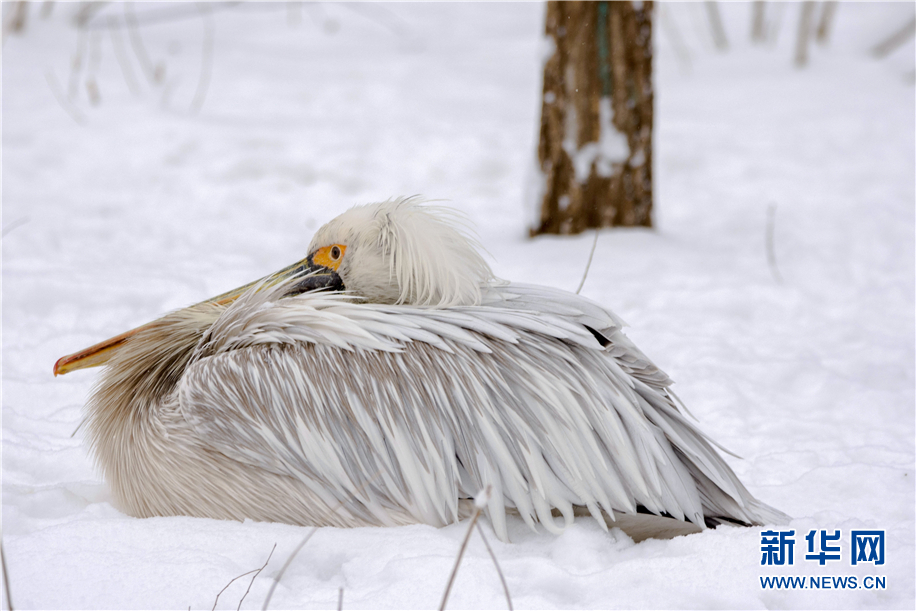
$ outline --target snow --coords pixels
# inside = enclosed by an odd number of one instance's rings
[[[314,230],[350,205],[416,193],[447,200],[470,215],[499,277],[576,289],[593,237],[526,239],[526,192],[537,144],[544,6],[540,4],[249,5],[141,28],[151,63],[165,69],[162,84],[149,83],[125,32],[78,37],[69,20],[77,6],[58,3],[49,19],[32,18],[23,34],[7,36],[3,48],[3,448],[3,544],[16,608],[209,608],[228,581],[269,561],[242,606],[260,608],[284,561],[310,529],[281,524],[240,523],[181,517],[136,519],[119,512],[87,455],[78,425],[96,370],[52,378],[55,359],[175,309],[243,284],[301,258]],[[481,520],[518,608],[914,608],[914,223],[916,171],[912,40],[880,62],[867,52],[913,16],[913,4],[840,4],[830,45],[812,46],[805,70],[792,68],[799,5],[768,4],[780,19],[776,42],[750,45],[750,4],[720,4],[730,44],[728,52],[714,52],[702,4],[666,5],[668,27],[656,22],[655,229],[602,231],[583,294],[613,309],[631,324],[630,337],[676,380],[677,392],[713,439],[742,457],[728,460],[754,495],[795,517],[796,559],[794,566],[760,566],[761,529],[722,528],[676,539],[635,544],[619,531],[604,532],[591,520],[580,520],[560,536],[530,531],[520,520],[508,520],[512,543],[500,543]],[[420,525],[399,528],[319,529],[279,581],[270,608],[334,608],[342,586],[344,608],[431,608],[439,604],[467,522],[440,529]],[[449,608],[502,608],[506,600],[491,561],[478,535],[473,536],[451,592]],[[763,590],[760,575],[886,576],[886,590]],[[886,529],[886,564],[850,566],[848,545],[851,529]],[[842,560],[823,566],[800,559],[809,529],[842,530]],[[208,22],[215,37],[207,91],[199,113],[190,112],[201,78]],[[251,576],[236,581],[220,596],[218,608],[235,608]],[[767,210],[773,211],[773,248],[781,284],[767,266]],[[132,94],[115,53],[118,39],[140,90]],[[102,102],[92,107],[84,83],[93,70]],[[672,21],[689,55],[678,55],[669,32]],[[75,79],[70,72],[79,45],[87,50]],[[124,13],[117,4],[106,6],[94,22]],[[137,5],[137,15],[171,7]]]
[[[604,97],[599,100],[599,118],[600,132],[599,141],[587,144],[573,154],[573,163],[577,179],[581,183],[587,182],[589,170],[594,162],[596,175],[607,177],[613,175],[613,164],[620,164],[626,161],[630,154],[629,145],[626,136],[615,128],[613,124],[613,112],[610,97]],[[645,162],[640,149],[634,157],[632,164],[635,168]]]

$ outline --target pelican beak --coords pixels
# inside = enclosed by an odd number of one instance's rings
[[[194,305],[208,304],[226,305],[234,301],[248,290],[257,286],[257,290],[263,290],[274,286],[292,278],[302,276],[300,281],[292,283],[290,288],[282,297],[286,297],[317,290],[343,291],[345,287],[336,269],[337,265],[323,265],[314,260],[324,261],[323,251],[328,249],[322,249],[309,255],[306,259],[284,268],[270,275]],[[155,323],[153,321],[67,356],[62,357],[55,363],[53,371],[55,376],[64,374],[77,370],[105,365],[114,355],[133,335]]]
[[[315,252],[306,258],[305,265],[292,270],[286,277],[302,274],[303,278],[291,286],[284,296],[285,297],[318,290],[342,291],[345,287],[336,269],[314,262]]]

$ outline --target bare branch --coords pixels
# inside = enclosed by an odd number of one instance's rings
[[[174,22],[199,16],[199,8],[189,3],[185,4],[179,3],[162,3],[169,8],[156,8],[134,13],[134,25],[141,27],[157,24]],[[133,25],[119,21],[114,22],[110,20],[95,22],[90,21],[83,26],[88,30],[133,27]],[[269,11],[284,8],[284,4],[263,3],[247,3],[246,10],[258,10]],[[236,8],[244,3],[231,0],[230,2],[217,2],[207,3],[208,8],[212,11]]]
[[[258,569],[254,569],[238,576],[229,581],[226,585],[217,595],[212,608],[211,611],[215,611],[220,595],[235,581],[252,573],[256,573],[253,578],[248,588],[239,603],[239,609],[241,604],[251,587],[251,585],[257,576],[267,565],[275,549],[277,544],[275,543],[268,557],[263,566]]]
[[[14,609],[12,602],[7,569],[5,559],[5,555],[3,552],[2,540],[0,540],[0,564],[2,564],[2,571],[3,585],[6,599],[7,607],[10,611]]]
[[[888,55],[897,48],[903,44],[916,33],[916,16],[914,16],[904,27],[894,33],[884,41],[877,45],[872,50],[872,54],[878,58],[882,58]]]
[[[765,39],[770,47],[775,47],[777,43],[783,16],[789,7],[786,3],[780,2],[771,3],[769,14],[771,16],[767,19]]]
[[[819,45],[825,45],[828,41],[833,20],[838,4],[835,0],[828,0],[824,2],[816,33],[816,39]]]
[[[724,28],[719,11],[717,2],[711,0],[707,0],[704,4],[707,12],[715,45],[718,49],[723,51],[728,49],[728,43]]]
[[[224,587],[217,595],[212,608],[211,607],[211,611],[215,611],[215,609],[218,603],[218,600],[221,595],[231,584],[240,579],[257,571],[259,569],[253,569],[234,578],[227,583]]]
[[[768,263],[772,274],[777,284],[782,284],[783,280],[777,266],[774,246],[775,220],[776,204],[771,204],[768,208],[767,213],[766,236],[766,247]]]
[[[86,119],[84,115],[66,99],[60,86],[52,71],[49,68],[45,73],[46,80],[55,98],[59,104],[75,122],[81,125],[86,125]]]
[[[292,562],[295,557],[317,531],[317,527],[312,527],[310,531],[293,551],[279,572],[269,590],[262,607],[262,611],[266,611],[275,589],[285,572]],[[359,486],[355,488],[354,493],[361,491],[378,477],[383,471],[377,470]],[[332,513],[336,513],[345,504],[345,500],[342,500],[333,508]]]
[[[125,80],[131,93],[136,96],[141,93],[139,84],[133,70],[126,52],[120,29],[117,25],[120,21],[114,16],[108,16],[109,30],[118,63],[120,67]]]
[[[17,1],[14,5],[7,20],[3,23],[3,37],[5,38],[7,33],[19,33],[24,29],[27,18],[28,8],[29,3],[24,1]]]
[[[101,50],[102,32],[95,31],[88,34],[89,40],[89,45],[88,56],[85,85],[88,98],[90,102],[93,106],[98,106],[101,101],[100,93],[96,77],[101,60]]]
[[[766,29],[765,8],[766,6],[764,0],[754,0],[753,5],[753,14],[752,21],[751,40],[756,43],[764,42],[766,38]]]
[[[262,607],[262,611],[266,611],[275,589],[295,557],[307,543],[310,539],[317,531],[317,527],[311,527],[309,532],[292,552],[280,570],[269,590]]]
[[[584,271],[582,279],[575,293],[579,294],[584,285],[588,273],[592,262],[593,256],[595,252],[599,234],[600,229],[596,229],[594,239],[587,263]]]
[[[68,100],[72,102],[76,97],[78,93],[80,72],[81,74],[84,63],[84,57],[86,53],[87,41],[87,33],[83,30],[78,30],[77,43],[76,51],[71,60],[71,68],[68,86]]]
[[[811,36],[813,16],[815,6],[815,2],[811,0],[807,0],[802,4],[796,48],[795,61],[796,66],[800,68],[806,66],[808,59],[808,44]]]
[[[17,228],[27,223],[31,220],[29,216],[25,216],[16,219],[5,226],[0,233],[0,237],[4,237]]]
[[[503,587],[506,598],[509,611],[513,611],[513,606],[507,583],[501,569],[496,557],[489,544],[479,521],[476,526],[482,540],[494,564]]]
[[[367,18],[377,24],[387,29],[396,36],[403,39],[412,39],[416,37],[415,34],[409,24],[395,13],[381,4],[375,3],[358,3],[341,3],[340,6],[348,9]]]
[[[236,611],[240,611],[242,603],[249,593],[255,579],[263,570],[267,565],[275,549],[277,544],[275,543],[267,559],[264,564],[260,567],[252,578],[247,589],[245,593],[240,600]]]
[[[197,5],[202,18],[204,27],[203,44],[201,59],[201,69],[198,84],[190,109],[191,114],[197,114],[201,109],[208,90],[212,72],[214,43],[214,20],[210,9],[207,4],[200,2]]]
[[[684,72],[689,74],[691,66],[691,60],[690,53],[681,33],[678,25],[667,3],[659,3],[658,8],[660,21],[663,30],[668,37],[675,51],[678,60]]]
[[[489,499],[492,490],[492,486],[488,484],[485,489],[478,494],[474,501],[475,509],[457,556],[454,567],[451,573],[438,611],[444,611],[448,598],[459,568],[462,559],[468,544],[470,537],[482,511]]]
[[[94,1],[90,2],[83,2],[82,5],[77,12],[74,18],[74,23],[79,29],[83,29],[90,20],[105,7],[108,2],[100,1]]]
[[[147,52],[139,31],[139,26],[132,2],[127,2],[124,6],[125,17],[128,27],[128,35],[135,54],[148,81],[155,86],[162,78],[158,78],[157,71],[152,62]]]

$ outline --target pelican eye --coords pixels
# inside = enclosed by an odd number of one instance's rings
[[[336,272],[341,264],[342,260],[345,255],[347,247],[341,244],[333,244],[321,248],[314,252],[311,256],[312,257],[311,264],[316,265],[330,269]]]

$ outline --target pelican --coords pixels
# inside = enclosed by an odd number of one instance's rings
[[[578,516],[593,516],[603,528],[619,526],[637,540],[695,532],[724,523],[751,525],[784,523],[789,517],[752,497],[698,426],[685,415],[670,388],[671,380],[626,337],[620,317],[587,299],[558,289],[496,280],[459,213],[408,197],[352,208],[317,230],[305,259],[260,280],[183,309],[57,361],[54,375],[107,364],[88,401],[85,421],[89,447],[121,510],[138,517],[179,515],[337,527],[451,524],[471,514],[478,491],[491,486],[484,510],[499,538],[509,540],[506,515],[517,515],[529,526],[560,534]]]

